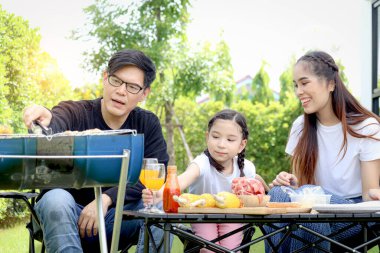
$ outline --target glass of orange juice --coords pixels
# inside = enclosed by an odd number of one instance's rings
[[[144,158],[142,164],[142,166],[139,178],[142,184],[145,185],[145,174],[144,167],[148,164],[158,164],[158,159],[156,158]]]
[[[162,213],[162,211],[155,206],[154,203],[154,198],[156,194],[157,191],[163,186],[165,179],[165,165],[161,163],[152,163],[148,164],[149,163],[145,164],[142,170],[140,177],[143,177],[143,180],[139,179],[144,183],[145,187],[151,191],[152,193],[153,202],[152,204],[148,204],[146,208],[143,210],[144,212],[155,213]]]

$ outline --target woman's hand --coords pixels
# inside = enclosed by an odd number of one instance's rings
[[[368,191],[369,197],[373,200],[380,200],[380,189],[369,189],[369,193]]]
[[[296,176],[292,174],[282,171],[276,177],[269,185],[270,189],[271,188],[275,186],[287,186],[298,187],[298,180]]]
[[[380,200],[380,192],[379,177],[380,159],[376,159],[378,160],[368,161],[361,161],[361,168],[362,190],[362,195],[363,201]]]
[[[149,189],[143,189],[142,194],[142,199],[145,206],[149,205],[148,204],[156,204],[162,201],[162,189],[158,191],[155,192],[154,201],[154,203],[153,202],[153,192]]]

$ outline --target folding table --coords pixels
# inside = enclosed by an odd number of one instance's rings
[[[380,213],[321,213],[317,214],[311,213],[296,213],[282,214],[260,215],[232,214],[190,214],[186,213],[168,214],[152,214],[133,211],[123,211],[123,219],[144,219],[145,227],[147,236],[151,236],[150,226],[154,225],[164,230],[164,235],[163,242],[164,252],[170,252],[169,233],[191,240],[216,252],[237,252],[242,249],[264,240],[269,240],[274,253],[283,241],[275,242],[270,241],[271,236],[278,233],[285,233],[285,236],[294,238],[291,232],[300,229],[308,232],[320,238],[315,242],[309,242],[308,247],[316,247],[318,250],[318,243],[324,240],[336,245],[342,249],[351,252],[360,252],[357,250],[362,249],[366,252],[367,246],[380,240],[380,236],[377,235],[369,241],[367,237],[367,222],[380,222]],[[222,238],[217,238],[216,240],[208,241],[201,238],[188,232],[176,224],[182,224],[184,223],[238,223],[247,224],[244,226],[257,226],[264,232],[262,236],[251,241],[232,250],[226,249],[214,243]],[[325,236],[309,229],[301,224],[306,223],[333,223],[335,222],[348,222],[362,225],[364,229],[364,234],[363,243],[352,248],[333,239],[332,236]],[[272,233],[266,234],[262,227],[268,225],[276,230]],[[281,227],[276,226],[277,223],[287,223],[288,225]],[[146,246],[148,245],[148,240],[145,241]],[[231,232],[232,234],[242,229]],[[152,250],[157,253],[157,248]],[[146,252],[148,252],[147,246],[145,247]]]

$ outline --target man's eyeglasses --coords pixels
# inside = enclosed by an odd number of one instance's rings
[[[126,88],[129,93],[136,94],[140,92],[140,91],[144,89],[140,85],[133,83],[125,82],[120,79],[117,77],[113,75],[109,75],[108,78],[108,83],[115,87],[119,87],[124,84],[126,85]]]

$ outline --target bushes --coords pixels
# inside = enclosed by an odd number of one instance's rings
[[[290,164],[287,156],[285,152],[285,148],[289,132],[293,121],[300,113],[297,103],[289,104],[286,106],[278,102],[272,102],[267,106],[260,103],[253,104],[248,101],[240,101],[231,108],[241,112],[246,116],[250,133],[246,151],[246,158],[254,162],[257,173],[261,175],[266,181],[271,181],[279,171],[290,171]]]
[[[9,228],[14,226],[20,222],[25,221],[29,219],[29,212],[25,203],[21,200],[10,199],[0,198],[0,228]]]

